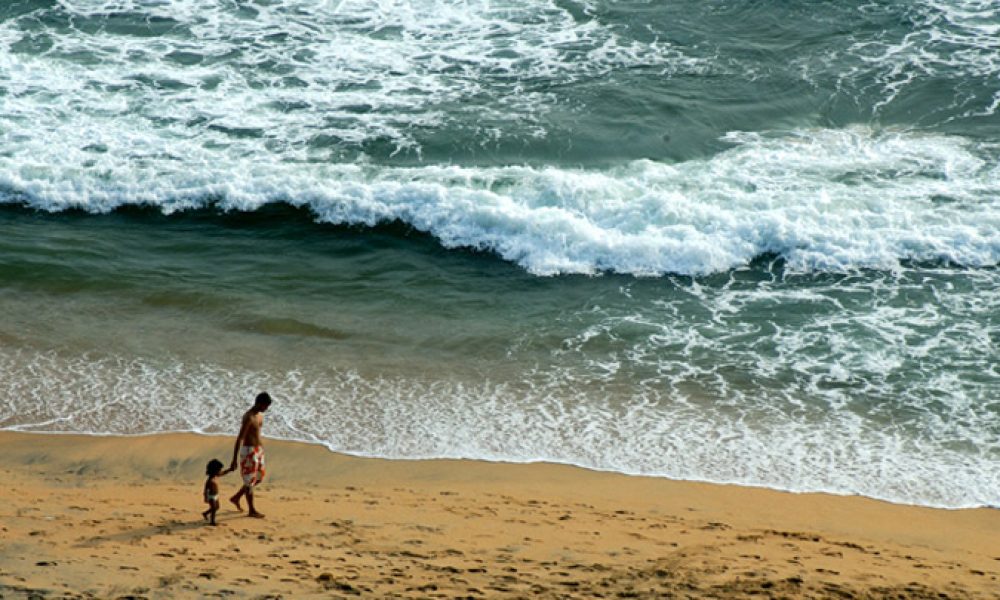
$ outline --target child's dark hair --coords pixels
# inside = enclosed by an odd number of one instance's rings
[[[215,476],[220,474],[224,467],[223,463],[217,459],[213,459],[206,465],[206,475],[211,476]]]

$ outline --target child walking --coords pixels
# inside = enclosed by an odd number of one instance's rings
[[[216,514],[220,506],[218,497],[219,491],[218,477],[222,476],[230,472],[233,469],[228,469],[224,470],[224,466],[222,462],[216,459],[212,459],[206,466],[206,472],[207,478],[204,485],[203,493],[205,502],[209,505],[208,509],[202,513],[203,518],[209,521],[209,525],[216,526]]]

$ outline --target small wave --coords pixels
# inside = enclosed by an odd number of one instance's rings
[[[237,320],[230,323],[229,327],[235,330],[266,335],[280,335],[321,338],[336,340],[343,340],[350,336],[347,333],[291,318],[258,318]]]
[[[256,211],[273,202],[308,208],[319,222],[371,226],[397,220],[436,237],[447,248],[471,248],[492,252],[538,275],[611,272],[645,276],[667,274],[706,275],[742,266],[765,254],[780,255],[791,272],[897,269],[904,261],[944,263],[980,268],[1000,263],[1000,171],[984,149],[959,137],[855,129],[804,130],[780,134],[733,132],[725,138],[732,148],[710,158],[671,164],[643,160],[604,170],[527,167],[430,166],[409,168],[355,164],[259,164],[251,160],[216,165],[206,150],[193,147],[185,162],[159,161],[80,167],[80,150],[62,149],[66,160],[30,160],[0,156],[0,193],[5,201],[51,211],[78,209],[99,213],[134,205],[150,205],[166,213],[210,207],[225,211]]]

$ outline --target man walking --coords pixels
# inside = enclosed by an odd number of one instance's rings
[[[271,397],[265,392],[261,392],[255,399],[254,405],[243,415],[241,427],[234,446],[233,459],[229,469],[234,470],[239,466],[243,481],[243,487],[229,500],[242,512],[241,497],[246,496],[250,517],[261,518],[265,516],[255,509],[253,492],[255,487],[261,482],[265,474],[264,452],[261,442],[261,430],[263,422],[263,413],[267,411],[272,401]]]

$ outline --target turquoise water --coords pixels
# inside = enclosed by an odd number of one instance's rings
[[[980,506],[1000,503],[1000,167],[1000,11],[987,2],[766,3],[626,2],[64,0],[9,2],[0,9],[0,377],[0,429],[127,434],[161,431],[227,432],[252,394],[266,388],[278,399],[268,433],[362,455],[559,461],[631,473],[870,496],[933,506]]]

